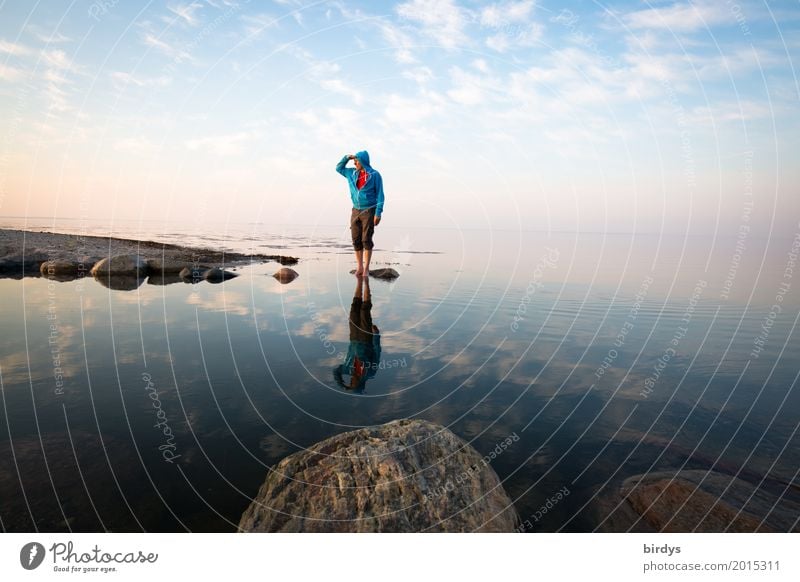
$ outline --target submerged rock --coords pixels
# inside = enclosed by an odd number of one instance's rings
[[[136,289],[142,285],[146,278],[143,276],[119,275],[103,275],[95,277],[95,280],[103,286],[113,290],[128,291]]]
[[[169,272],[162,272],[152,273],[147,278],[148,285],[161,286],[184,282],[179,273]]]
[[[283,284],[286,284],[291,282],[299,276],[297,272],[292,269],[288,268],[282,268],[273,274],[273,277]]]
[[[49,260],[42,263],[40,267],[40,272],[43,277],[59,281],[70,281],[87,275],[86,263],[77,261],[55,260]]]
[[[23,253],[16,253],[4,254],[0,259],[0,276],[11,278],[20,278],[24,276],[39,276],[40,272],[40,264],[49,258],[47,254],[37,251]]]
[[[602,527],[604,531],[667,532],[784,532],[797,531],[800,523],[800,495],[784,482],[771,477],[763,477],[756,483],[721,472],[693,469],[689,470],[659,471],[630,477],[624,481],[617,494],[606,499],[603,505],[610,509]]]
[[[192,268],[188,261],[166,257],[159,257],[161,258],[148,259],[147,262],[148,269],[151,275],[156,274],[178,274],[185,268]]]
[[[204,273],[203,278],[207,281],[211,283],[219,283],[232,278],[239,276],[238,274],[215,267],[210,269],[209,269]]]
[[[129,276],[136,277],[146,275],[148,267],[147,263],[138,255],[117,255],[115,256],[103,258],[94,265],[91,270],[91,274],[96,277],[107,276]]]
[[[179,277],[186,283],[198,283],[203,280],[206,273],[210,268],[206,266],[195,266],[191,267],[184,267],[179,273]]]
[[[468,531],[513,532],[519,520],[516,510],[493,469],[474,448],[444,427],[423,420],[401,420],[348,432],[332,437],[287,457],[271,470],[256,497],[240,519],[239,530],[258,532],[464,532]]]

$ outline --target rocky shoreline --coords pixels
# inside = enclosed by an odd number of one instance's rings
[[[225,268],[273,261],[285,265],[295,265],[298,258],[283,255],[249,254],[204,248],[196,248],[164,243],[117,238],[7,229],[0,229],[0,278],[45,277],[60,281],[68,281],[89,276],[108,287],[118,289],[132,289],[138,287],[146,277],[151,284],[221,282],[237,275]]]

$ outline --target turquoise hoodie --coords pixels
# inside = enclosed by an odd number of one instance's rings
[[[367,151],[360,151],[355,154],[367,173],[367,178],[363,187],[359,190],[357,186],[358,171],[354,168],[345,167],[348,162],[348,156],[344,155],[336,167],[336,171],[346,177],[348,181],[353,208],[361,210],[375,207],[375,216],[381,217],[384,204],[384,195],[381,174],[370,166],[369,155]]]

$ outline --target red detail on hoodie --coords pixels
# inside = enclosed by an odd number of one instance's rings
[[[357,180],[357,188],[360,190],[364,185],[366,181],[367,175],[367,171],[363,169],[359,171],[359,172]]]

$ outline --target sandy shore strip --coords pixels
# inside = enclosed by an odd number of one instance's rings
[[[176,273],[187,267],[225,268],[234,266],[274,261],[283,265],[292,265],[298,262],[297,258],[284,255],[249,254],[206,248],[196,248],[158,242],[133,240],[120,238],[9,229],[0,229],[0,278],[14,278],[42,276],[42,263],[48,262],[71,265],[73,270],[87,274],[99,261],[122,255],[134,257],[146,263],[148,273]]]

